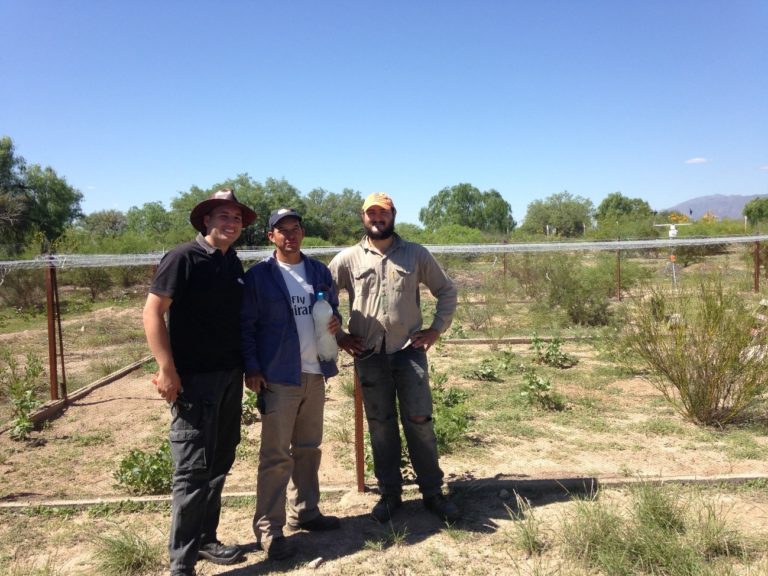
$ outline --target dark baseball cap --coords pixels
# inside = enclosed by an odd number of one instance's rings
[[[269,229],[271,230],[283,219],[287,217],[292,217],[298,219],[299,222],[301,222],[302,218],[297,211],[291,208],[281,208],[273,211],[270,215],[268,223]]]

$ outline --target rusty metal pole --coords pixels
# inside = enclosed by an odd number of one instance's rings
[[[755,240],[754,247],[754,264],[753,279],[754,287],[753,289],[755,293],[759,293],[759,280],[760,272],[759,274],[760,264],[760,242]]]
[[[61,381],[60,385],[61,391],[61,397],[65,400],[67,400],[67,385],[64,356],[64,351],[59,294],[56,269],[52,268],[52,283],[54,299],[54,303],[55,317],[58,337],[59,357],[61,364]]]
[[[357,371],[354,368],[354,413],[355,421],[354,425],[355,443],[355,460],[356,468],[357,490],[361,493],[365,491],[365,473],[364,450],[363,412],[361,387]]]
[[[54,304],[54,290],[53,285],[55,274],[55,267],[52,259],[50,259],[46,271],[47,316],[48,337],[49,367],[50,400],[59,400],[58,393],[57,357],[56,348],[56,336]]]

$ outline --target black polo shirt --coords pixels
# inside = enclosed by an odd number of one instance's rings
[[[162,258],[150,288],[151,293],[172,298],[168,322],[172,353],[177,370],[180,375],[242,368],[240,332],[240,311],[244,282],[243,266],[234,249],[230,248],[226,254],[211,247],[199,233],[196,240],[177,246]]]

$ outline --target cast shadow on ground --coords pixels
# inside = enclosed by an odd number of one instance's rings
[[[499,528],[499,520],[508,520],[517,513],[515,493],[525,498],[529,506],[536,507],[580,497],[594,495],[598,489],[597,478],[533,480],[494,478],[492,479],[462,480],[448,484],[451,498],[462,511],[462,520],[450,526],[425,510],[417,493],[405,493],[402,507],[397,511],[389,523],[379,524],[368,513],[342,517],[340,530],[322,533],[313,533],[302,531],[285,534],[296,545],[297,553],[293,558],[283,561],[270,561],[254,542],[242,544],[247,554],[246,562],[223,572],[218,575],[240,576],[290,572],[321,558],[323,563],[354,554],[364,549],[381,550],[397,545],[405,548],[423,541],[445,530],[452,530],[479,533],[493,533]]]

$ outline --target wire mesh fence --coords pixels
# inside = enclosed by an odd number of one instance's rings
[[[81,482],[74,484],[53,474],[35,479],[31,492],[48,497],[83,497],[121,494],[113,475],[120,459],[132,448],[153,449],[163,440],[169,415],[148,381],[152,366],[142,327],[141,312],[155,265],[162,254],[57,256],[32,261],[0,263],[0,430],[0,466],[6,465],[25,444],[8,439],[14,420],[13,385],[24,379],[30,364],[40,363],[44,368],[31,385],[38,402],[51,400],[50,375],[52,356],[56,363],[58,392],[72,395],[132,366],[136,370],[66,405],[68,423],[53,421],[46,446],[40,446],[31,457],[43,459],[45,469],[77,469]],[[602,331],[616,319],[621,308],[644,296],[649,284],[684,291],[700,273],[716,273],[754,307],[760,306],[761,237],[623,242],[514,244],[467,246],[435,246],[429,247],[459,288],[459,304],[452,327],[443,337],[443,349],[437,351],[432,365],[449,380],[460,375],[460,386],[486,386],[482,379],[475,382],[467,371],[488,352],[515,342],[528,346],[531,338],[605,339]],[[329,385],[339,401],[326,420],[326,437],[341,446],[330,457],[342,468],[352,456],[343,451],[351,433],[347,392],[352,378],[350,358],[342,357],[342,374]],[[57,273],[57,346],[51,350],[46,271],[54,267]],[[615,457],[597,449],[582,470],[616,472]],[[0,499],[25,492],[17,475],[0,475]],[[243,465],[241,474],[234,473],[229,489],[252,489],[256,467]],[[239,449],[239,460],[247,462],[257,454],[258,439],[252,431]],[[267,250],[239,250],[246,267],[269,254]],[[339,248],[309,249],[305,251],[327,262]],[[421,305],[427,323],[434,306],[433,299],[424,291]],[[538,463],[534,473],[555,475],[563,469]],[[324,480],[337,484],[339,474],[330,470]],[[508,424],[511,436],[521,434],[518,424]],[[347,311],[343,293],[341,311]]]

